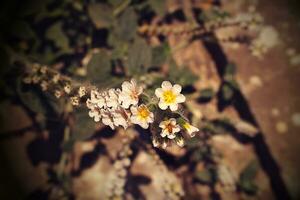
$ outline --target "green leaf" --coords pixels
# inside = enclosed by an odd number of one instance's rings
[[[209,183],[213,182],[213,176],[211,170],[207,169],[203,169],[205,170],[199,171],[197,172],[195,176],[196,180],[197,180],[204,183]]]
[[[41,114],[46,115],[46,108],[45,108],[43,103],[40,97],[35,91],[31,90],[30,91],[22,92],[24,91],[19,91],[18,93],[21,100],[30,110],[36,113],[43,113]]]
[[[227,101],[231,99],[232,99],[233,95],[234,95],[234,91],[233,90],[230,86],[231,85],[225,84],[222,86],[222,97]]]
[[[91,82],[91,83],[100,87],[106,87],[112,80],[110,56],[109,56],[108,52],[102,49],[97,53],[93,54],[92,57],[87,66],[87,76]]]
[[[69,46],[69,41],[67,37],[63,31],[62,28],[62,22],[58,22],[54,24],[47,30],[46,35],[46,37],[54,42],[56,46],[62,50],[63,51],[67,53],[71,51],[71,50]]]
[[[182,85],[183,87],[188,85],[192,85],[198,78],[197,76],[193,74],[190,70],[185,67],[183,67],[179,68],[173,59],[170,64],[169,71],[169,77],[170,81],[171,81],[178,84]]]
[[[80,108],[75,111],[75,121],[76,119],[74,126],[72,130],[72,133],[70,141],[75,140],[83,140],[88,138],[94,134],[95,130],[95,123],[91,117],[89,117],[88,112],[85,108]]]
[[[230,63],[226,65],[225,70],[225,75],[234,75],[236,72],[236,68],[235,64],[231,63]]]
[[[254,181],[255,178],[258,171],[259,164],[258,163],[256,160],[254,160],[250,162],[241,173],[239,179],[238,184],[242,191],[243,191],[249,194],[254,194],[256,193],[258,188]]]
[[[30,39],[36,36],[35,35],[35,34],[28,23],[24,21],[20,20],[13,22],[11,27],[10,32],[13,36],[23,39]]]
[[[166,1],[160,0],[149,0],[149,3],[150,5],[153,9],[157,15],[162,16],[165,14],[166,10]]]
[[[129,7],[118,17],[117,22],[114,28],[115,28],[115,32],[116,36],[120,38],[121,40],[128,41],[133,39],[136,33],[137,21],[137,16],[133,8],[131,7]]]
[[[88,14],[93,23],[97,29],[106,28],[112,25],[113,19],[113,11],[111,7],[109,5],[100,3],[92,3],[88,5]]]
[[[254,179],[256,175],[258,170],[259,164],[257,161],[258,160],[252,160],[244,169],[241,173],[240,176],[240,180],[252,180]]]
[[[20,9],[20,13],[18,13],[22,16],[26,16],[35,14],[43,12],[45,12],[45,11],[47,4],[51,2],[51,0],[42,0],[44,1],[38,0],[28,0],[26,1],[22,1],[22,9]]]
[[[124,1],[122,0],[108,0],[108,3],[114,6],[115,7],[119,5]]]
[[[215,94],[214,90],[211,88],[204,88],[206,89],[202,89],[200,92],[200,99],[204,100],[208,100],[212,99]]]
[[[169,47],[167,43],[165,43],[161,45],[156,47],[152,48],[152,65],[155,66],[160,66],[165,63],[167,58],[168,58],[169,52],[170,52]]]
[[[129,75],[137,75],[143,73],[145,73],[148,67],[150,67],[152,58],[152,54],[151,47],[142,39],[138,37],[136,37],[133,43],[129,49],[129,53],[128,58],[127,67]]]

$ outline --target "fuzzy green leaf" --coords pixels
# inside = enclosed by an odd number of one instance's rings
[[[201,171],[199,171],[197,172],[195,178],[199,181],[205,183],[209,183],[213,182],[213,176],[210,170],[209,169],[205,169]]]
[[[152,58],[152,54],[151,47],[142,39],[138,37],[136,37],[133,43],[129,49],[129,53],[128,58],[127,67],[129,75],[136,75],[141,74],[146,72],[148,67],[150,67]]]
[[[167,43],[165,43],[161,45],[156,47],[152,48],[152,65],[155,66],[161,66],[165,61],[166,63],[167,56],[168,58],[169,52],[170,52],[169,47]]]
[[[254,160],[250,162],[241,173],[240,176],[238,183],[238,184],[242,191],[243,191],[250,194],[255,194],[257,191],[257,186],[254,181],[255,178],[258,171],[259,164],[258,163],[256,160]]]
[[[166,1],[160,0],[149,0],[149,3],[150,5],[153,9],[157,15],[162,16],[166,13]]]
[[[70,140],[83,140],[89,138],[95,131],[95,123],[92,118],[89,117],[87,110],[83,108],[80,108],[75,111],[75,119],[76,121],[72,130],[72,135]]]
[[[54,42],[56,46],[66,53],[71,51],[70,47],[69,46],[69,42],[68,38],[65,34],[62,29],[62,22],[57,22],[48,29],[46,33],[46,37]]]
[[[233,90],[230,86],[231,85],[225,84],[222,86],[222,97],[227,101],[231,99],[232,99],[233,95],[234,95],[234,91]]]
[[[182,85],[183,87],[188,85],[192,85],[198,78],[197,76],[193,74],[190,70],[185,67],[183,67],[179,68],[175,62],[176,61],[171,61],[169,69],[169,77],[170,81],[175,82],[178,84]]]
[[[117,22],[115,28],[115,32],[116,36],[120,38],[121,40],[128,41],[133,39],[136,33],[135,31],[137,26],[137,17],[135,12],[133,8],[131,7],[129,7],[118,17]]]
[[[35,35],[35,34],[28,23],[24,21],[20,20],[19,20],[12,23],[12,28],[11,26],[10,33],[14,36],[15,36],[19,38],[26,39],[30,39],[36,36]]]
[[[106,28],[112,25],[113,19],[113,11],[111,7],[109,5],[100,3],[93,3],[88,5],[88,13],[90,18],[97,29]]]

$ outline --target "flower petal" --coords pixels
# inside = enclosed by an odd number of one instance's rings
[[[145,129],[148,129],[149,125],[147,122],[143,122],[138,124],[140,125],[140,126]]]
[[[182,89],[182,88],[179,84],[175,84],[172,89],[172,91],[176,94],[180,94],[180,93]]]
[[[176,102],[175,104],[171,104],[170,107],[171,112],[172,111],[176,111],[178,108],[178,104]]]
[[[176,98],[176,102],[178,103],[182,103],[185,102],[186,98],[183,94],[179,94]]]
[[[159,134],[163,137],[165,137],[167,135],[166,131],[163,131]]]
[[[162,89],[164,90],[168,90],[172,89],[172,84],[168,81],[163,81],[161,87],[162,85]]]
[[[155,95],[159,98],[161,98],[163,93],[163,92],[162,88],[157,88],[155,91]]]
[[[177,136],[174,134],[169,134],[168,137],[169,139],[173,139]]]
[[[173,128],[172,132],[175,133],[176,133],[180,131],[180,127],[179,126],[175,126],[177,127]]]
[[[168,106],[165,102],[161,101],[158,103],[159,108],[163,110],[166,110]]]

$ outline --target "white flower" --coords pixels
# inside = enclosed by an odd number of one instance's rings
[[[180,85],[176,84],[173,87],[172,85],[169,81],[166,81],[162,82],[162,88],[158,88],[155,90],[155,94],[160,100],[158,105],[162,110],[166,110],[169,106],[171,110],[172,111],[176,111],[178,108],[178,103],[181,103],[185,101],[185,96],[181,94],[180,95],[181,89],[182,89]]]
[[[78,106],[79,104],[79,98],[76,96],[74,96],[70,98],[72,106],[73,105],[74,106]]]
[[[153,123],[154,119],[154,116],[152,112],[150,112],[148,108],[143,104],[139,105],[141,106],[136,107],[132,106],[130,109],[132,114],[131,119],[130,117],[132,123],[140,125],[142,128],[147,129],[149,127],[149,123]]]
[[[180,131],[180,128],[178,124],[177,124],[175,119],[173,118],[169,118],[171,119],[168,119],[164,121],[162,121],[159,125],[160,128],[162,128],[162,131],[160,135],[163,137],[166,137],[170,139],[173,139],[177,136],[174,134]]]
[[[128,120],[130,115],[131,114],[122,108],[120,106],[119,108],[114,110],[113,112],[112,110],[112,116],[114,125],[117,126],[123,126],[124,130],[125,129],[127,128],[129,124]]]
[[[199,130],[198,128],[193,126],[189,123],[188,122],[184,122],[182,126],[183,126],[183,127],[186,131],[191,137],[194,137],[196,132],[200,131]]]
[[[91,90],[90,100],[89,98],[87,101],[87,105],[88,103],[90,104],[94,104],[95,107],[97,104],[98,108],[101,108],[106,107],[106,103],[104,98],[101,93],[100,93],[96,90]]]
[[[79,87],[78,92],[80,98],[84,96],[85,94],[86,96],[86,88],[84,86],[80,86],[82,87]]]
[[[71,85],[68,84],[64,86],[64,89],[65,93],[69,94],[71,91]]]
[[[132,78],[130,82],[127,81],[123,82],[122,86],[122,90],[119,96],[119,99],[122,104],[122,107],[127,108],[129,108],[130,105],[137,105],[139,100],[139,95],[143,92],[143,88],[141,86],[137,86],[136,81],[133,79]]]
[[[113,89],[109,89],[107,93],[106,91],[103,95],[105,99],[106,103],[106,106],[112,108],[117,108],[119,105],[119,99],[118,101],[120,91],[121,90],[117,89],[111,88]]]
[[[88,114],[89,114],[90,117],[94,119],[95,122],[99,122],[101,118],[101,114],[99,110],[97,109],[94,109],[90,110]]]

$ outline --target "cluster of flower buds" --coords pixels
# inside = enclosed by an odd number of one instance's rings
[[[161,86],[162,87],[155,90],[155,97],[151,98],[145,94],[142,87],[137,85],[137,84],[133,78],[130,82],[128,81],[123,82],[121,89],[115,89],[113,88],[106,91],[91,90],[90,98],[87,99],[86,103],[88,108],[90,109],[89,114],[96,122],[102,121],[102,123],[109,126],[113,129],[116,127],[121,126],[125,129],[132,124],[136,124],[145,129],[148,129],[150,125],[153,133],[153,144],[156,148],[160,146],[166,148],[171,141],[173,141],[180,146],[184,146],[184,138],[182,132],[186,132],[192,138],[199,129],[193,126],[181,115],[177,111],[179,107],[179,104],[185,102],[185,96],[181,92],[181,86],[177,84],[173,85],[168,81],[164,81]]]
[[[72,82],[72,80],[68,77],[60,74],[60,73],[53,69],[47,66],[38,64],[39,63],[35,63],[31,65],[33,66],[28,66],[26,69],[26,74],[24,78],[23,77],[23,82],[27,84],[35,84],[40,86],[42,90],[42,91],[46,91],[51,92],[58,98],[63,97],[61,96],[66,96],[69,98],[72,105],[77,106],[83,101],[85,97],[88,93],[88,91],[87,87],[83,86],[82,85],[78,86]]]
[[[131,162],[130,158],[129,158],[132,153],[129,144],[127,140],[126,139],[123,143],[122,149],[121,150],[118,154],[117,158],[113,165],[113,172],[114,172],[110,177],[108,181],[107,188],[107,199],[115,200],[119,200],[124,199],[125,191],[125,187],[128,170],[130,166]]]

